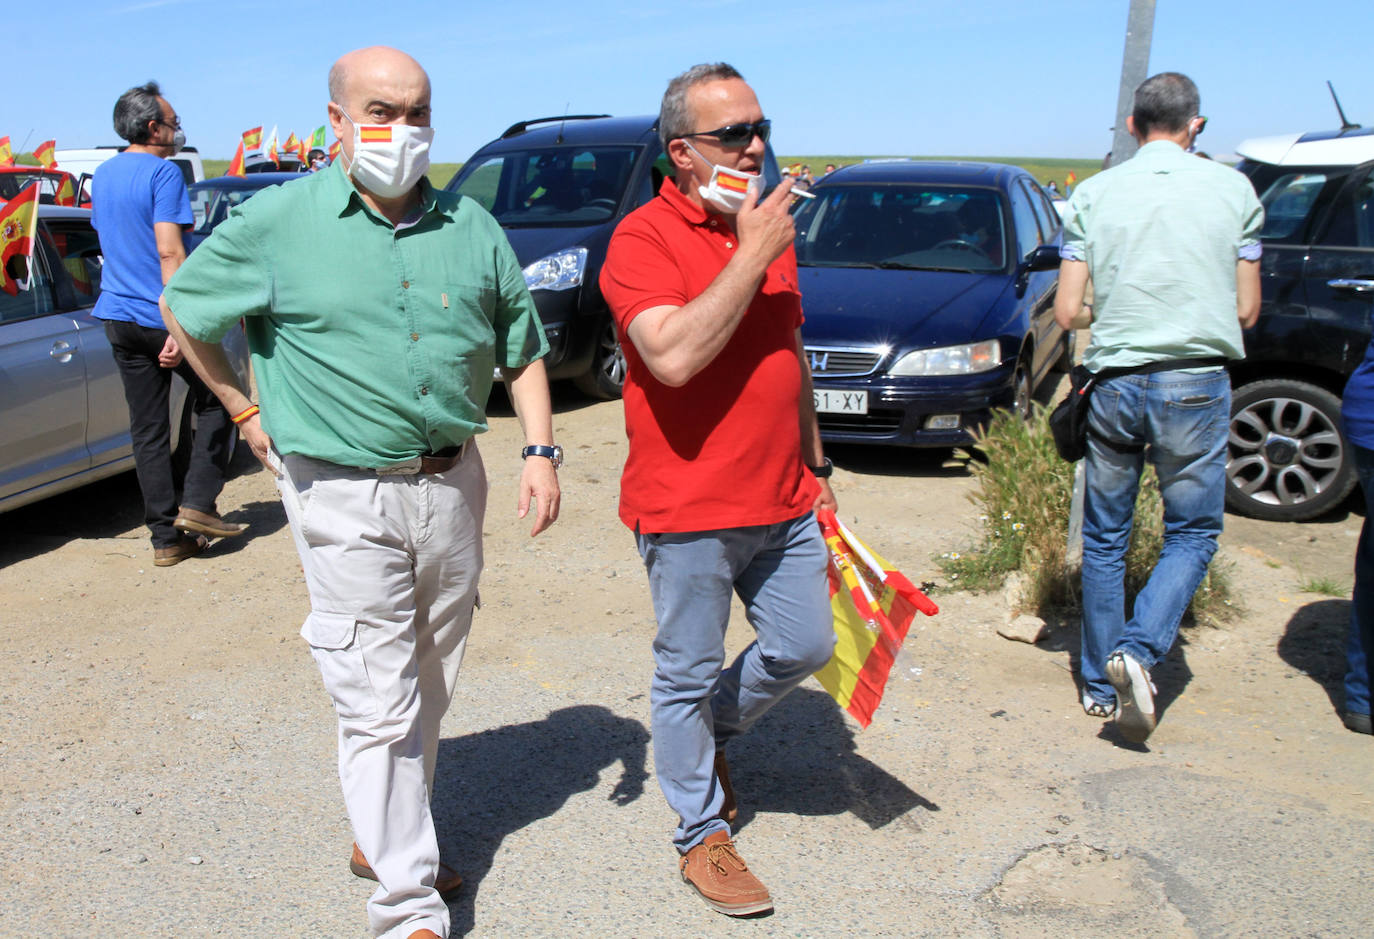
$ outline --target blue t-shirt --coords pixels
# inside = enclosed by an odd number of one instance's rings
[[[1347,438],[1357,446],[1367,449],[1374,449],[1374,341],[1367,347],[1364,359],[1349,378],[1342,396],[1342,415]]]
[[[151,154],[124,152],[100,164],[93,177],[92,223],[98,232],[103,258],[102,289],[93,313],[100,319],[134,322],[147,327],[163,328],[158,300],[164,286],[153,224],[164,221],[188,226],[194,220],[184,180],[178,165]]]

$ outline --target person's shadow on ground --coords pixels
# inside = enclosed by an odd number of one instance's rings
[[[739,816],[734,828],[738,832],[760,811],[809,816],[834,815],[849,811],[874,830],[882,828],[920,806],[928,812],[940,811],[938,805],[926,799],[880,767],[858,754],[853,731],[836,702],[824,692],[805,687],[795,690],[768,712],[749,732],[729,744],[727,750],[731,779],[739,804]],[[919,818],[909,820],[919,827]]]
[[[1324,689],[1337,715],[1344,711],[1344,679],[1347,666],[1345,648],[1349,633],[1351,600],[1345,599],[1328,599],[1305,604],[1291,616],[1278,643],[1278,653],[1283,661],[1309,677]]]
[[[505,837],[557,812],[572,795],[596,787],[602,770],[619,762],[623,773],[610,798],[618,805],[627,805],[643,794],[649,733],[639,721],[618,716],[603,706],[581,705],[556,710],[542,720],[499,727],[484,732],[441,740],[432,805],[441,858],[462,857],[463,891],[450,903],[452,935],[466,935],[474,926],[476,897]]]

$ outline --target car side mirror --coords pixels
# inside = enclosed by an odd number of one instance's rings
[[[1039,245],[1029,253],[1020,265],[1021,271],[1026,273],[1039,272],[1058,269],[1061,260],[1058,245]]]

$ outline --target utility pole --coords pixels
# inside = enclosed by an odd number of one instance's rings
[[[1147,78],[1156,0],[1130,0],[1128,19],[1112,147],[1109,165],[1114,166],[1130,158],[1139,146],[1126,129],[1126,117],[1132,113],[1134,90]]]

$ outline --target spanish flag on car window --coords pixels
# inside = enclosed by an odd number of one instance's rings
[[[67,206],[76,206],[76,194],[73,179],[70,174],[64,173],[61,178],[54,200],[56,205]]]
[[[33,182],[0,208],[0,289],[11,295],[16,295],[21,287],[16,275],[20,272],[21,265],[16,261],[12,272],[11,262],[18,257],[30,258],[33,254],[34,238],[37,226],[38,192],[38,182]],[[24,279],[25,290],[30,276],[26,271]]]
[[[245,166],[245,150],[243,141],[241,140],[225,174],[227,176],[233,176],[242,177],[246,175]]]
[[[43,167],[50,169],[57,167],[55,156],[55,140],[47,140],[36,146],[33,152],[34,156]]]
[[[360,139],[362,143],[392,143],[392,128],[388,125],[364,125],[359,127]]]
[[[245,151],[261,150],[263,126],[258,126],[242,132],[242,146]]]
[[[829,664],[814,674],[828,693],[864,727],[868,726],[879,703],[896,656],[917,610],[928,616],[938,614],[938,606],[904,576],[859,540],[830,510],[817,513],[830,555],[828,576],[836,640],[835,650]]]
[[[0,166],[13,165],[13,155],[11,146],[10,137],[6,136],[0,136]]]
[[[330,145],[328,151],[328,156],[331,162],[338,157],[341,147],[341,142],[336,138]]]

